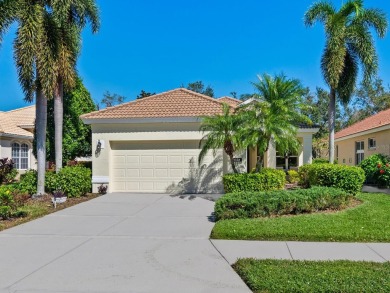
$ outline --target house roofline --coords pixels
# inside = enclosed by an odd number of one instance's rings
[[[335,139],[335,142],[337,142],[353,138],[360,136],[366,135],[382,131],[390,129],[390,124],[389,124],[382,126],[359,132],[345,136],[338,138]]]

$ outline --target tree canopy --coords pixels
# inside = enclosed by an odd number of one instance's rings
[[[188,89],[195,92],[206,95],[212,97],[214,97],[214,90],[210,85],[206,86],[204,84],[202,81],[194,81],[196,82],[188,83],[189,84],[185,87]],[[182,87],[184,87],[183,85]]]
[[[90,156],[92,152],[91,147],[91,126],[84,124],[80,118],[80,115],[91,112],[96,110],[96,106],[89,92],[83,84],[81,79],[78,78],[73,90],[64,93],[64,120],[63,143],[63,160],[65,163],[78,157]],[[54,100],[48,100],[48,113],[47,136],[46,146],[47,150],[47,160],[53,162],[54,162],[55,158],[54,123],[54,115],[53,111],[54,105]],[[35,147],[36,143],[34,139],[34,152],[37,151]]]

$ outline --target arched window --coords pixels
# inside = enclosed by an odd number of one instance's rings
[[[15,164],[14,166],[16,169],[23,170],[27,170],[29,167],[29,149],[28,145],[24,143],[22,144],[17,143],[13,143],[12,146],[12,159]]]

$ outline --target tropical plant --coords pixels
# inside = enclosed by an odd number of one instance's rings
[[[374,28],[380,38],[384,38],[388,26],[385,14],[381,10],[375,9],[365,9],[363,5],[363,0],[349,0],[343,4],[339,11],[329,2],[325,1],[320,1],[313,4],[306,13],[304,19],[307,26],[313,26],[316,22],[320,22],[324,23],[326,38],[326,43],[321,62],[321,67],[324,78],[330,88],[329,103],[329,162],[334,162],[334,145],[335,125],[336,97],[344,103],[348,103],[354,90],[358,76],[359,68],[360,63],[363,69],[363,81],[367,84],[376,73],[378,66],[378,59],[373,38],[369,28]]]
[[[198,162],[200,165],[206,155],[211,150],[213,150],[215,155],[216,150],[223,148],[225,152],[228,156],[234,173],[239,173],[234,162],[234,152],[242,147],[237,133],[238,129],[242,123],[241,116],[234,113],[233,109],[227,104],[223,103],[222,108],[222,115],[209,116],[203,117],[200,129],[204,135],[200,142],[201,151],[199,155]]]
[[[48,1],[26,0],[4,0],[0,2],[0,46],[2,42],[2,36],[12,24],[16,23],[16,35],[14,43],[14,57],[17,69],[19,81],[25,95],[25,100],[31,102],[34,100],[34,92],[36,96],[36,125],[38,173],[37,190],[38,195],[44,194],[45,168],[45,155],[47,97],[51,97],[54,91],[56,81],[54,61],[58,51],[57,32],[52,13],[48,7]]]
[[[262,168],[263,164],[264,155],[268,150],[271,144],[275,145],[279,151],[286,154],[296,151],[300,145],[297,136],[297,130],[300,123],[311,123],[310,119],[301,113],[305,106],[302,98],[305,92],[299,80],[295,79],[289,79],[282,74],[272,77],[267,74],[263,74],[257,83],[253,83],[258,92],[255,96],[254,102],[248,104],[240,109],[244,122],[239,133],[241,138],[245,146],[257,148],[258,156],[258,160],[256,166],[256,172]]]
[[[91,126],[84,124],[80,118],[80,115],[91,112],[96,110],[96,106],[90,94],[83,84],[81,79],[79,77],[76,81],[75,87],[70,91],[65,90],[63,102],[64,104],[63,110],[64,120],[62,156],[64,162],[68,162],[75,159],[77,157],[91,156],[92,151],[91,142]],[[54,99],[48,101],[47,142],[46,141],[47,160],[54,163],[56,154],[55,147],[55,138],[54,103]],[[36,153],[36,141],[34,137],[33,148],[34,156]]]
[[[91,23],[93,33],[97,32],[100,24],[98,8],[94,0],[51,0],[50,3],[53,10],[53,15],[57,28],[58,50],[55,60],[56,86],[54,93],[55,147],[55,158],[56,172],[59,172],[63,164],[63,126],[64,104],[63,100],[64,96],[64,88],[72,88],[76,85],[77,79],[76,67],[77,59],[80,50],[81,32],[87,22]]]

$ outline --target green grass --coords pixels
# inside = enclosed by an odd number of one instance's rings
[[[266,240],[316,241],[333,241],[356,242],[390,242],[390,196],[383,194],[374,194],[362,193],[356,196],[360,200],[364,202],[361,205],[338,212],[330,213],[321,213],[271,218],[241,219],[224,220],[217,222],[211,234],[211,238],[218,239]]]
[[[276,260],[266,260],[242,259],[232,266],[253,292],[352,292],[390,292],[390,263],[353,262],[349,261],[330,261],[326,262],[304,261]]]

